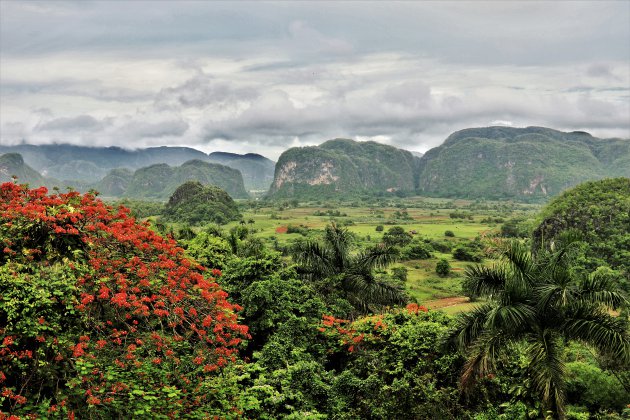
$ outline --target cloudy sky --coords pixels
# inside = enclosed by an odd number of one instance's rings
[[[630,138],[630,1],[487,2],[286,2],[64,1],[1,1],[0,6],[0,143],[67,143],[87,145],[115,145],[131,148],[158,145],[187,145],[206,151],[257,152],[275,159],[287,147],[317,144],[334,137],[369,139],[423,152],[439,144],[452,132],[466,127],[494,125],[544,126],[565,130],[586,130],[597,136]]]

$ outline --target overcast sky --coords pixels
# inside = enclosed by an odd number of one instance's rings
[[[544,126],[565,130],[585,130],[597,136],[630,138],[630,1],[478,2],[247,2],[41,1],[37,2],[0,0],[0,143],[68,143],[86,145],[116,145],[130,148],[157,145],[187,145],[204,151],[257,152],[274,159],[287,147],[317,144],[334,137],[373,140],[423,152],[439,144],[452,132],[466,127],[496,125]]]

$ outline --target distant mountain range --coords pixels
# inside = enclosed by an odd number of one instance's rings
[[[215,152],[208,155],[195,149],[186,147],[156,147],[134,150],[128,150],[117,147],[90,147],[67,145],[33,145],[23,144],[12,146],[0,146],[0,154],[15,153],[22,155],[24,162],[45,177],[66,181],[66,184],[83,186],[101,181],[112,169],[123,168],[131,171],[156,164],[166,164],[172,166],[178,166],[191,160],[197,160],[218,163],[238,170],[242,172],[246,190],[267,190],[272,182],[275,163],[261,155],[253,154],[242,155],[229,153]]]
[[[630,177],[630,139],[598,139],[585,132],[564,132],[542,127],[515,128],[507,127],[468,128],[454,133],[441,145],[418,157],[400,149],[371,142],[360,143],[350,140],[339,139],[326,142],[317,147],[291,148],[281,155],[276,166],[275,177],[269,193],[272,197],[290,197],[311,198],[370,191],[377,194],[399,191],[406,192],[413,191],[422,195],[482,199],[543,200],[581,182],[609,177]]]
[[[273,181],[275,166],[275,162],[259,154],[249,153],[243,155],[224,152],[213,152],[208,155],[210,161],[231,167],[240,171],[242,174],[245,185],[248,190],[267,191]]]
[[[285,151],[276,163],[260,155],[217,152],[207,155],[197,150],[183,147],[157,147],[132,151],[114,147],[98,148],[63,145],[36,146],[32,145],[0,146],[0,181],[10,180],[13,174],[32,185],[61,186],[71,185],[79,189],[95,188],[105,196],[155,199],[164,200],[183,182],[194,180],[223,187],[234,199],[247,197],[246,190],[268,191],[269,197],[310,199],[396,193],[479,199],[543,200],[581,182],[609,177],[630,177],[630,139],[598,139],[585,132],[564,132],[542,127],[513,128],[509,127],[487,127],[461,130],[448,137],[442,145],[427,151],[424,155],[373,142],[358,142],[346,139],[334,139],[313,147],[292,148]]]

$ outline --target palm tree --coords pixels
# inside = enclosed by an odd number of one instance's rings
[[[291,251],[292,256],[305,278],[313,283],[321,294],[330,295],[339,292],[349,301],[358,313],[367,313],[379,307],[397,304],[404,304],[407,299],[403,289],[374,275],[374,269],[385,268],[397,260],[398,252],[396,248],[385,245],[379,245],[357,252],[353,252],[353,240],[349,231],[333,223],[326,227],[323,242],[306,241],[296,244]]]
[[[486,302],[472,311],[459,316],[447,340],[469,355],[461,376],[461,385],[466,390],[471,388],[477,379],[485,376],[493,370],[497,357],[517,344],[525,345],[529,363],[530,378],[535,390],[540,395],[544,416],[550,415],[561,419],[565,418],[565,374],[563,350],[567,340],[577,340],[626,362],[630,361],[630,340],[623,320],[610,315],[609,309],[628,303],[609,279],[592,275],[576,278],[571,269],[571,243],[559,244],[537,252],[535,257],[520,243],[512,242],[502,255],[502,261],[493,267],[475,266],[467,268],[465,286],[473,295],[484,298]]]

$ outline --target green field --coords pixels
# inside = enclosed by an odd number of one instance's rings
[[[506,218],[517,216],[530,216],[539,207],[528,205],[520,205],[515,208],[500,202],[486,204],[479,210],[471,201],[422,198],[405,199],[406,208],[399,206],[380,207],[334,206],[315,206],[311,205],[292,207],[284,205],[275,205],[271,207],[247,208],[243,209],[243,222],[255,231],[253,235],[280,246],[289,246],[293,242],[306,239],[317,239],[327,224],[333,222],[347,226],[348,230],[356,234],[356,239],[359,246],[373,245],[382,241],[383,234],[392,226],[401,226],[415,238],[446,241],[452,244],[464,243],[479,237],[491,236],[500,231],[500,223],[486,220],[492,216]],[[420,303],[424,303],[456,297],[461,297],[461,283],[465,267],[472,263],[455,260],[450,253],[435,252],[431,259],[400,262],[390,268],[404,266],[409,271],[406,285],[409,295]],[[446,277],[439,277],[435,271],[435,265],[441,257],[447,259],[451,266],[451,274]],[[460,302],[439,308],[450,313],[470,309],[474,304]],[[307,227],[307,234],[293,233],[285,233],[289,226]],[[454,212],[465,212],[467,218],[453,218],[449,216]],[[395,218],[396,212],[407,211],[405,219]],[[226,230],[239,224],[239,222],[233,222],[223,227]],[[445,232],[451,230],[455,237],[445,237]],[[317,215],[329,211],[339,215]],[[376,232],[377,225],[383,225],[383,231]],[[492,258],[483,260],[485,264],[492,264]],[[418,204],[426,208],[412,208]]]

